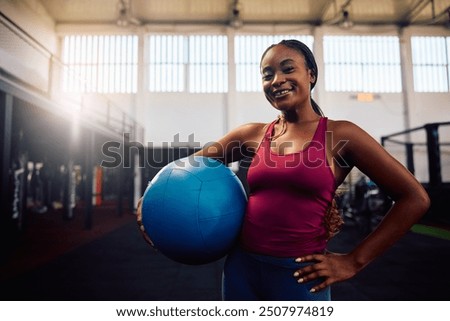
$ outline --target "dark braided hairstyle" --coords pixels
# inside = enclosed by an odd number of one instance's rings
[[[307,68],[311,73],[314,77],[314,81],[311,85],[311,90],[313,89],[317,81],[318,75],[318,68],[316,63],[315,58],[311,50],[304,43],[297,40],[289,39],[291,40],[281,40],[278,44],[274,44],[268,47],[264,52],[261,59],[262,60],[270,49],[278,45],[282,45],[289,48],[293,49],[300,53],[305,58],[305,64]],[[340,231],[340,229],[344,222],[337,206],[336,197],[334,197],[332,201],[327,210],[326,214],[324,218],[324,224],[327,231],[327,238],[330,239]],[[311,104],[313,109],[315,113],[323,117],[324,113],[315,101],[311,98]]]
[[[282,45],[295,50],[304,56],[305,62],[306,67],[311,73],[314,77],[314,81],[311,85],[311,90],[313,89],[317,81],[318,77],[318,68],[316,63],[315,58],[312,52],[303,42],[292,39],[287,40],[281,40],[278,44],[274,44],[268,47],[264,52],[261,59],[262,60],[270,49],[278,45]],[[324,116],[323,112],[316,102],[311,98],[311,103],[314,111],[320,116]]]

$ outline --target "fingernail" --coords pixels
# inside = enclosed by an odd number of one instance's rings
[[[298,283],[303,283],[304,281],[303,277],[302,279],[301,277],[299,280],[298,278]]]
[[[298,263],[302,261],[302,259],[300,258],[298,258],[294,261]]]
[[[311,293],[315,293],[316,291],[313,287],[310,291]]]
[[[296,277],[298,277],[300,274],[297,272],[295,272],[293,276]]]

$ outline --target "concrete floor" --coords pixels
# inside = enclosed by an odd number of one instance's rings
[[[200,266],[189,266],[173,262],[159,253],[151,250],[138,232],[134,218],[126,217],[113,231],[106,231],[76,247],[67,249],[64,253],[59,253],[45,261],[13,274],[3,275],[0,284],[1,300],[117,300],[121,301],[136,300],[200,300],[204,301],[221,300],[221,275],[223,260]],[[450,241],[409,232],[405,237],[355,277],[332,287],[332,299],[341,301],[376,300],[449,300],[450,276]],[[338,252],[344,252],[349,250],[364,236],[357,227],[349,221],[341,232],[330,242],[329,249]]]

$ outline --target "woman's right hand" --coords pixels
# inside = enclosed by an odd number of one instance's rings
[[[137,210],[136,214],[137,218],[137,222],[139,229],[140,232],[144,239],[152,248],[156,250],[156,248],[153,242],[145,230],[145,228],[142,221],[142,205],[143,197],[141,197],[138,202],[137,206]]]

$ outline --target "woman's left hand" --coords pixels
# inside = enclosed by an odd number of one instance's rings
[[[324,289],[334,283],[346,280],[354,276],[363,267],[358,267],[358,265],[349,254],[340,254],[329,253],[325,254],[315,254],[297,258],[295,262],[304,263],[310,262],[314,263],[298,270],[293,274],[299,283],[303,283],[320,278],[324,278],[325,281],[313,287],[310,291],[313,292],[317,292]]]

